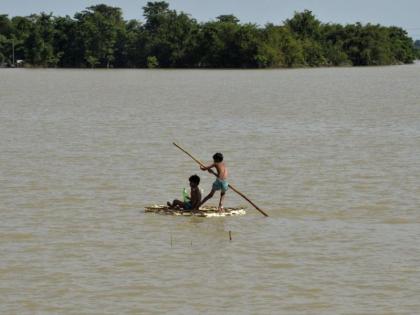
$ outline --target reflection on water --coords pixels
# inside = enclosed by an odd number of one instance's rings
[[[0,71],[0,250],[0,313],[9,314],[227,314],[299,314],[311,312],[323,314],[414,314],[420,306],[417,298],[420,294],[418,264],[420,185],[420,101],[418,65],[397,67],[247,71],[227,70],[148,71],[121,70],[109,71],[4,69]],[[247,216],[221,219],[180,218],[143,214],[143,206],[180,197],[190,175],[196,173],[202,177],[201,187],[206,194],[210,189],[213,178],[199,169],[195,162],[172,145],[175,140],[206,163],[217,150],[224,153],[233,184],[270,215],[267,219],[249,206]],[[229,191],[226,202],[230,206],[247,205],[246,201]]]

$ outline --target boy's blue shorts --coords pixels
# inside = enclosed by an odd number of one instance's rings
[[[217,191],[220,190],[223,192],[226,192],[228,189],[228,182],[224,180],[217,178],[213,184],[213,190]]]
[[[185,210],[192,210],[192,206],[191,202],[185,202],[183,208]]]

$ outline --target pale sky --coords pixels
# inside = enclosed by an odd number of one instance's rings
[[[310,10],[323,22],[333,22],[342,24],[360,22],[365,23],[370,22],[374,24],[378,23],[387,26],[394,25],[402,27],[408,31],[409,35],[415,39],[420,39],[420,0],[287,0],[169,0],[170,8],[188,13],[199,21],[208,21],[222,14],[234,14],[243,22],[250,22],[262,25],[268,22],[279,24],[288,18],[292,17],[294,11]],[[68,15],[73,16],[75,12],[81,11],[89,6],[101,3],[122,8],[125,19],[136,19],[143,20],[142,9],[148,0],[90,0],[86,1],[78,0],[0,0],[0,14],[7,14],[11,16],[19,15],[24,16],[33,13],[45,12],[60,16]]]

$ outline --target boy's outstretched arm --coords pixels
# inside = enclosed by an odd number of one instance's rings
[[[214,163],[208,166],[200,166],[200,169],[204,171],[209,170],[214,167],[215,167],[215,164]]]

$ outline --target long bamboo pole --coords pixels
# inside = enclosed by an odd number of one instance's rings
[[[243,198],[249,202],[254,208],[260,212],[265,216],[268,217],[268,214],[266,213],[261,209],[247,197],[241,192],[230,184],[229,183],[229,188],[230,188],[238,194]],[[187,151],[177,144],[178,143],[173,142],[173,145],[180,149],[182,151],[189,156],[197,163],[201,166],[205,166],[201,161],[196,158]],[[209,172],[216,176],[218,175],[214,172],[214,171],[210,169]]]

